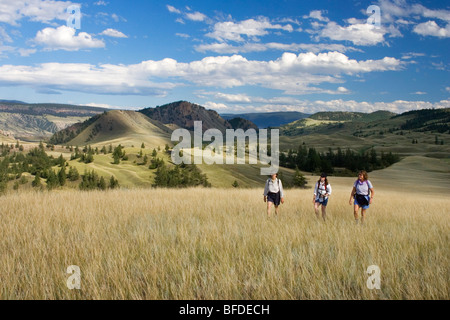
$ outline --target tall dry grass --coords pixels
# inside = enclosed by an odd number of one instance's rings
[[[317,220],[313,212],[311,190],[287,190],[286,204],[281,207],[281,216],[267,218],[261,190],[188,189],[184,190],[122,190],[103,192],[64,191],[12,193],[3,197],[0,212],[0,282],[2,299],[449,299],[449,242],[450,220],[448,212],[449,200],[437,197],[378,192],[375,201],[369,210],[365,226],[354,226],[352,207],[348,205],[349,190],[335,191],[329,203],[327,223]],[[367,277],[366,270],[369,265],[378,265],[381,270],[381,290],[369,290],[366,285]],[[81,267],[81,290],[69,290],[65,284],[69,276],[65,271],[70,264]]]

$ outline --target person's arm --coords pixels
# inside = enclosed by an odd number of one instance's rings
[[[332,188],[330,184],[328,184],[327,187],[327,196],[329,197],[330,196],[332,192]]]
[[[314,204],[317,197],[318,183],[315,184],[315,185],[313,197],[313,204]]]
[[[280,194],[281,202],[283,205],[284,201],[284,192],[282,182],[283,181],[279,180],[279,184]]]
[[[372,201],[374,197],[374,188],[372,188],[374,187],[370,188],[370,199],[369,204],[372,204]]]
[[[266,182],[263,195],[264,197],[264,202],[266,202],[269,189],[268,191],[268,181],[266,181]]]
[[[356,192],[356,188],[355,185],[352,189],[351,195],[350,196],[349,203],[350,205],[353,203],[351,203],[354,196]]]

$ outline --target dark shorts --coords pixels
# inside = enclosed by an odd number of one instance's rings
[[[367,205],[365,205],[363,206],[358,203],[356,197],[354,199],[354,205],[357,205],[363,209],[367,209],[369,208],[369,204]],[[365,196],[369,203],[370,200],[369,196]]]
[[[325,207],[326,207],[328,203],[328,199],[330,198],[325,198],[327,199],[322,199],[322,202],[320,199],[316,199],[315,202],[320,204]]]
[[[281,192],[275,193],[273,193],[269,192],[267,196],[267,201],[270,202],[274,203],[275,206],[279,206],[280,202],[281,202],[280,193]]]

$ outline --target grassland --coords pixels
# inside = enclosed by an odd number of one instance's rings
[[[87,192],[75,191],[10,193],[3,197],[0,230],[2,237],[0,248],[2,258],[0,264],[1,299],[449,299],[449,248],[450,218],[448,214],[450,198],[377,188],[376,202],[371,207],[364,227],[354,225],[352,207],[348,205],[349,190],[346,178],[334,178],[334,195],[330,201],[327,222],[318,221],[314,215],[311,200],[311,190],[289,190],[279,217],[266,217],[261,189],[116,190],[105,192]],[[366,270],[369,265],[378,265],[381,270],[381,290],[369,290],[366,285],[367,277]],[[81,268],[81,290],[69,290],[65,284],[69,276],[65,271],[72,264]]]

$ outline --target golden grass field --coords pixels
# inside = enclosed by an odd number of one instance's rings
[[[379,188],[363,227],[354,225],[352,209],[348,202],[351,187],[345,179],[333,178],[334,188],[329,204],[327,223],[317,220],[313,212],[312,190],[286,190],[286,200],[278,217],[267,217],[261,189],[187,189],[181,190],[139,189],[86,192],[68,190],[37,192],[33,191],[11,192],[2,197],[0,232],[0,267],[1,299],[331,299],[449,299],[450,232],[449,197]],[[366,285],[367,277],[366,270],[372,264],[381,268],[381,290],[369,290]],[[65,272],[71,264],[81,268],[81,290],[69,290],[66,283],[70,275]]]

